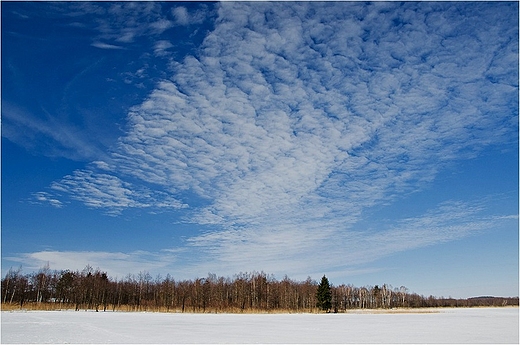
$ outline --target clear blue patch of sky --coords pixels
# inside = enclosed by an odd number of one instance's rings
[[[438,244],[391,255],[367,265],[366,269],[372,269],[374,273],[365,273],[342,278],[340,282],[351,283],[358,286],[365,284],[375,285],[390,284],[395,288],[404,285],[412,292],[427,296],[429,295],[462,298],[487,295],[516,296],[518,292],[518,254],[518,231],[514,229],[519,220],[512,219],[505,226],[490,228],[485,231],[463,239]]]

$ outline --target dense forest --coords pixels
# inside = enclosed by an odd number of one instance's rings
[[[31,309],[73,309],[77,310],[88,309],[99,311],[153,311],[176,312],[317,312],[342,312],[353,309],[444,307],[505,306],[520,304],[518,297],[481,297],[465,299],[457,299],[431,296],[427,297],[409,292],[405,286],[395,287],[386,284],[360,287],[342,284],[337,286],[329,285],[328,280],[324,275],[320,283],[309,278],[303,281],[296,281],[285,277],[279,280],[263,272],[239,273],[231,278],[221,277],[211,274],[206,277],[193,280],[176,280],[170,275],[152,277],[149,273],[145,272],[115,280],[110,279],[106,273],[88,266],[83,271],[58,271],[45,267],[31,274],[22,274],[21,269],[9,271],[1,282],[1,295],[2,309],[26,308]]]

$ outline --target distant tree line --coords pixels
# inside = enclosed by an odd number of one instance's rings
[[[164,278],[159,275],[154,278],[148,272],[142,272],[119,279],[110,279],[106,273],[88,266],[81,271],[55,271],[46,266],[31,274],[22,274],[21,269],[9,271],[1,282],[1,301],[4,308],[58,309],[132,311],[197,312],[315,312],[321,311],[342,312],[352,309],[443,307],[503,306],[520,304],[517,296],[512,298],[486,297],[463,299],[428,297],[409,292],[405,286],[393,287],[387,284],[359,287],[343,284],[333,287],[324,276],[319,284],[310,277],[303,281],[295,281],[285,276],[281,281],[263,272],[239,273],[230,278],[210,274],[205,278],[198,278],[194,280],[176,280],[169,274]]]

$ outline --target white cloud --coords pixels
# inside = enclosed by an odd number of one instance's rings
[[[214,31],[208,34],[197,57],[189,56],[173,65],[173,78],[160,82],[146,100],[129,112],[127,133],[119,141],[110,159],[114,175],[80,170],[53,185],[54,190],[66,193],[92,207],[102,207],[118,212],[127,207],[148,207],[164,196],[177,208],[185,205],[174,197],[187,190],[210,202],[209,206],[191,210],[188,221],[221,226],[221,230],[188,239],[189,244],[210,255],[213,266],[225,264],[244,271],[244,264],[266,265],[265,270],[275,269],[280,261],[286,262],[284,268],[310,266],[317,270],[334,264],[340,256],[347,262],[357,262],[399,251],[458,238],[485,226],[475,211],[453,205],[435,215],[407,221],[387,231],[372,233],[354,230],[354,225],[361,219],[363,210],[425,187],[449,162],[474,156],[486,145],[514,140],[517,132],[518,89],[509,76],[518,74],[518,64],[496,66],[495,59],[518,62],[512,30],[492,13],[496,8],[465,4],[465,11],[455,12],[444,3],[430,5],[377,3],[221,3]],[[127,179],[156,187],[159,193],[145,199]],[[187,21],[187,11],[179,7],[174,11],[177,21]],[[318,262],[315,252],[331,252],[330,258]],[[441,217],[441,224],[434,226],[427,222]]]
[[[95,42],[91,44],[94,47],[102,49],[110,49],[108,50],[117,49],[124,49],[123,47],[116,45],[109,44],[100,42]]]
[[[51,269],[56,270],[76,270],[81,271],[88,265],[95,269],[99,268],[113,278],[123,278],[129,274],[136,274],[140,272],[163,272],[164,268],[175,262],[176,252],[166,251],[158,253],[153,253],[142,251],[137,251],[128,253],[116,252],[86,251],[62,251],[46,250],[44,251],[23,254],[15,257],[6,257],[5,260],[11,260],[23,264],[25,269],[29,271],[35,271],[48,264]],[[136,267],[140,270],[136,273]]]
[[[183,6],[178,6],[180,7],[176,7],[171,11],[174,16],[177,24],[182,25],[187,25],[189,22],[189,17],[188,10]]]
[[[177,25],[185,26],[188,25],[199,24],[203,22],[207,15],[205,11],[204,6],[200,7],[201,9],[194,10],[190,11],[184,6],[178,6],[172,9],[172,14],[174,18]]]
[[[97,28],[101,38],[107,40],[112,40],[122,43],[131,43],[138,37],[145,36],[153,33],[157,34],[167,29],[168,24],[166,19],[162,16],[160,4],[152,2],[124,2],[120,3],[100,4],[97,6],[105,14],[98,17]]]
[[[67,193],[71,195],[72,199],[82,202],[89,207],[103,209],[107,214],[118,215],[123,210],[127,208],[156,208],[179,209],[187,206],[171,196],[159,191],[153,191],[144,187],[135,186],[130,183],[123,181],[117,177],[106,173],[98,173],[88,170],[77,170],[71,175],[65,176],[61,181],[55,182],[51,186],[52,190],[59,193]],[[38,193],[40,197],[46,193]]]
[[[102,49],[121,49],[133,43],[141,37],[155,38],[176,25],[200,24],[207,18],[207,5],[199,4],[191,11],[182,6],[177,7],[172,10],[174,21],[169,20],[170,13],[164,9],[165,4],[153,2],[94,3],[84,3],[68,4],[64,7],[57,7],[56,11],[78,19],[73,25],[92,28],[96,33],[92,46]],[[80,21],[86,16],[96,15],[93,24],[89,20],[86,25]]]
[[[395,253],[451,241],[493,229],[507,221],[518,220],[516,215],[489,218],[481,215],[482,205],[477,203],[445,202],[421,215],[412,218],[404,219],[394,224],[383,224],[377,229],[356,229],[337,231],[339,222],[320,219],[313,221],[305,220],[306,226],[298,227],[288,224],[280,224],[270,229],[250,226],[246,229],[240,229],[209,233],[190,238],[189,244],[204,254],[191,270],[201,272],[223,272],[227,274],[247,270],[263,270],[279,276],[286,274],[294,278],[303,279],[308,275],[318,276],[324,272],[330,272],[342,276],[360,269],[384,257]]]
[[[166,19],[160,19],[150,24],[151,28],[157,33],[161,33],[170,28],[173,26],[173,23],[170,21]]]
[[[160,40],[155,43],[154,50],[154,54],[157,56],[163,56],[167,54],[167,51],[168,49],[173,47],[173,45],[168,41],[164,40]]]
[[[29,201],[31,202],[44,203],[48,203],[53,206],[59,208],[63,207],[63,202],[54,197],[50,194],[45,192],[38,192],[33,194],[33,199]]]
[[[316,219],[305,228],[298,228],[289,223],[270,229],[252,226],[215,232],[211,232],[190,238],[186,247],[165,249],[156,252],[140,251],[129,252],[75,251],[48,250],[21,254],[3,258],[9,261],[22,264],[26,270],[34,271],[48,263],[52,269],[64,269],[81,270],[87,265],[107,271],[113,278],[146,271],[154,275],[158,274],[175,273],[175,279],[191,279],[204,276],[209,272],[230,276],[239,272],[262,270],[280,278],[286,275],[294,279],[304,279],[308,276],[317,277],[325,272],[342,277],[379,270],[372,263],[390,254],[455,240],[501,226],[505,222],[518,221],[518,215],[509,215],[489,217],[479,215],[483,206],[479,203],[450,202],[440,204],[423,214],[416,217],[404,219],[393,225],[383,225],[377,230],[335,231],[338,224],[331,220],[328,224]]]

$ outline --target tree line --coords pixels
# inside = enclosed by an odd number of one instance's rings
[[[230,278],[218,276],[210,273],[206,278],[199,278],[192,280],[176,280],[170,275],[153,277],[147,272],[142,272],[119,279],[110,279],[106,273],[88,266],[80,272],[67,270],[55,271],[46,266],[31,274],[22,274],[21,269],[15,270],[11,269],[1,281],[1,300],[3,308],[68,309],[73,308],[77,310],[86,310],[190,312],[316,312],[320,311],[335,312],[344,312],[350,309],[374,309],[436,307],[461,307],[518,305],[518,297],[510,298],[484,297],[464,299],[457,299],[431,296],[427,297],[411,292],[404,286],[396,287],[387,284],[361,287],[343,284],[335,286],[329,284],[328,279],[324,276],[319,283],[309,277],[303,281],[292,280],[286,276],[279,281],[272,275],[261,272],[239,273]]]

